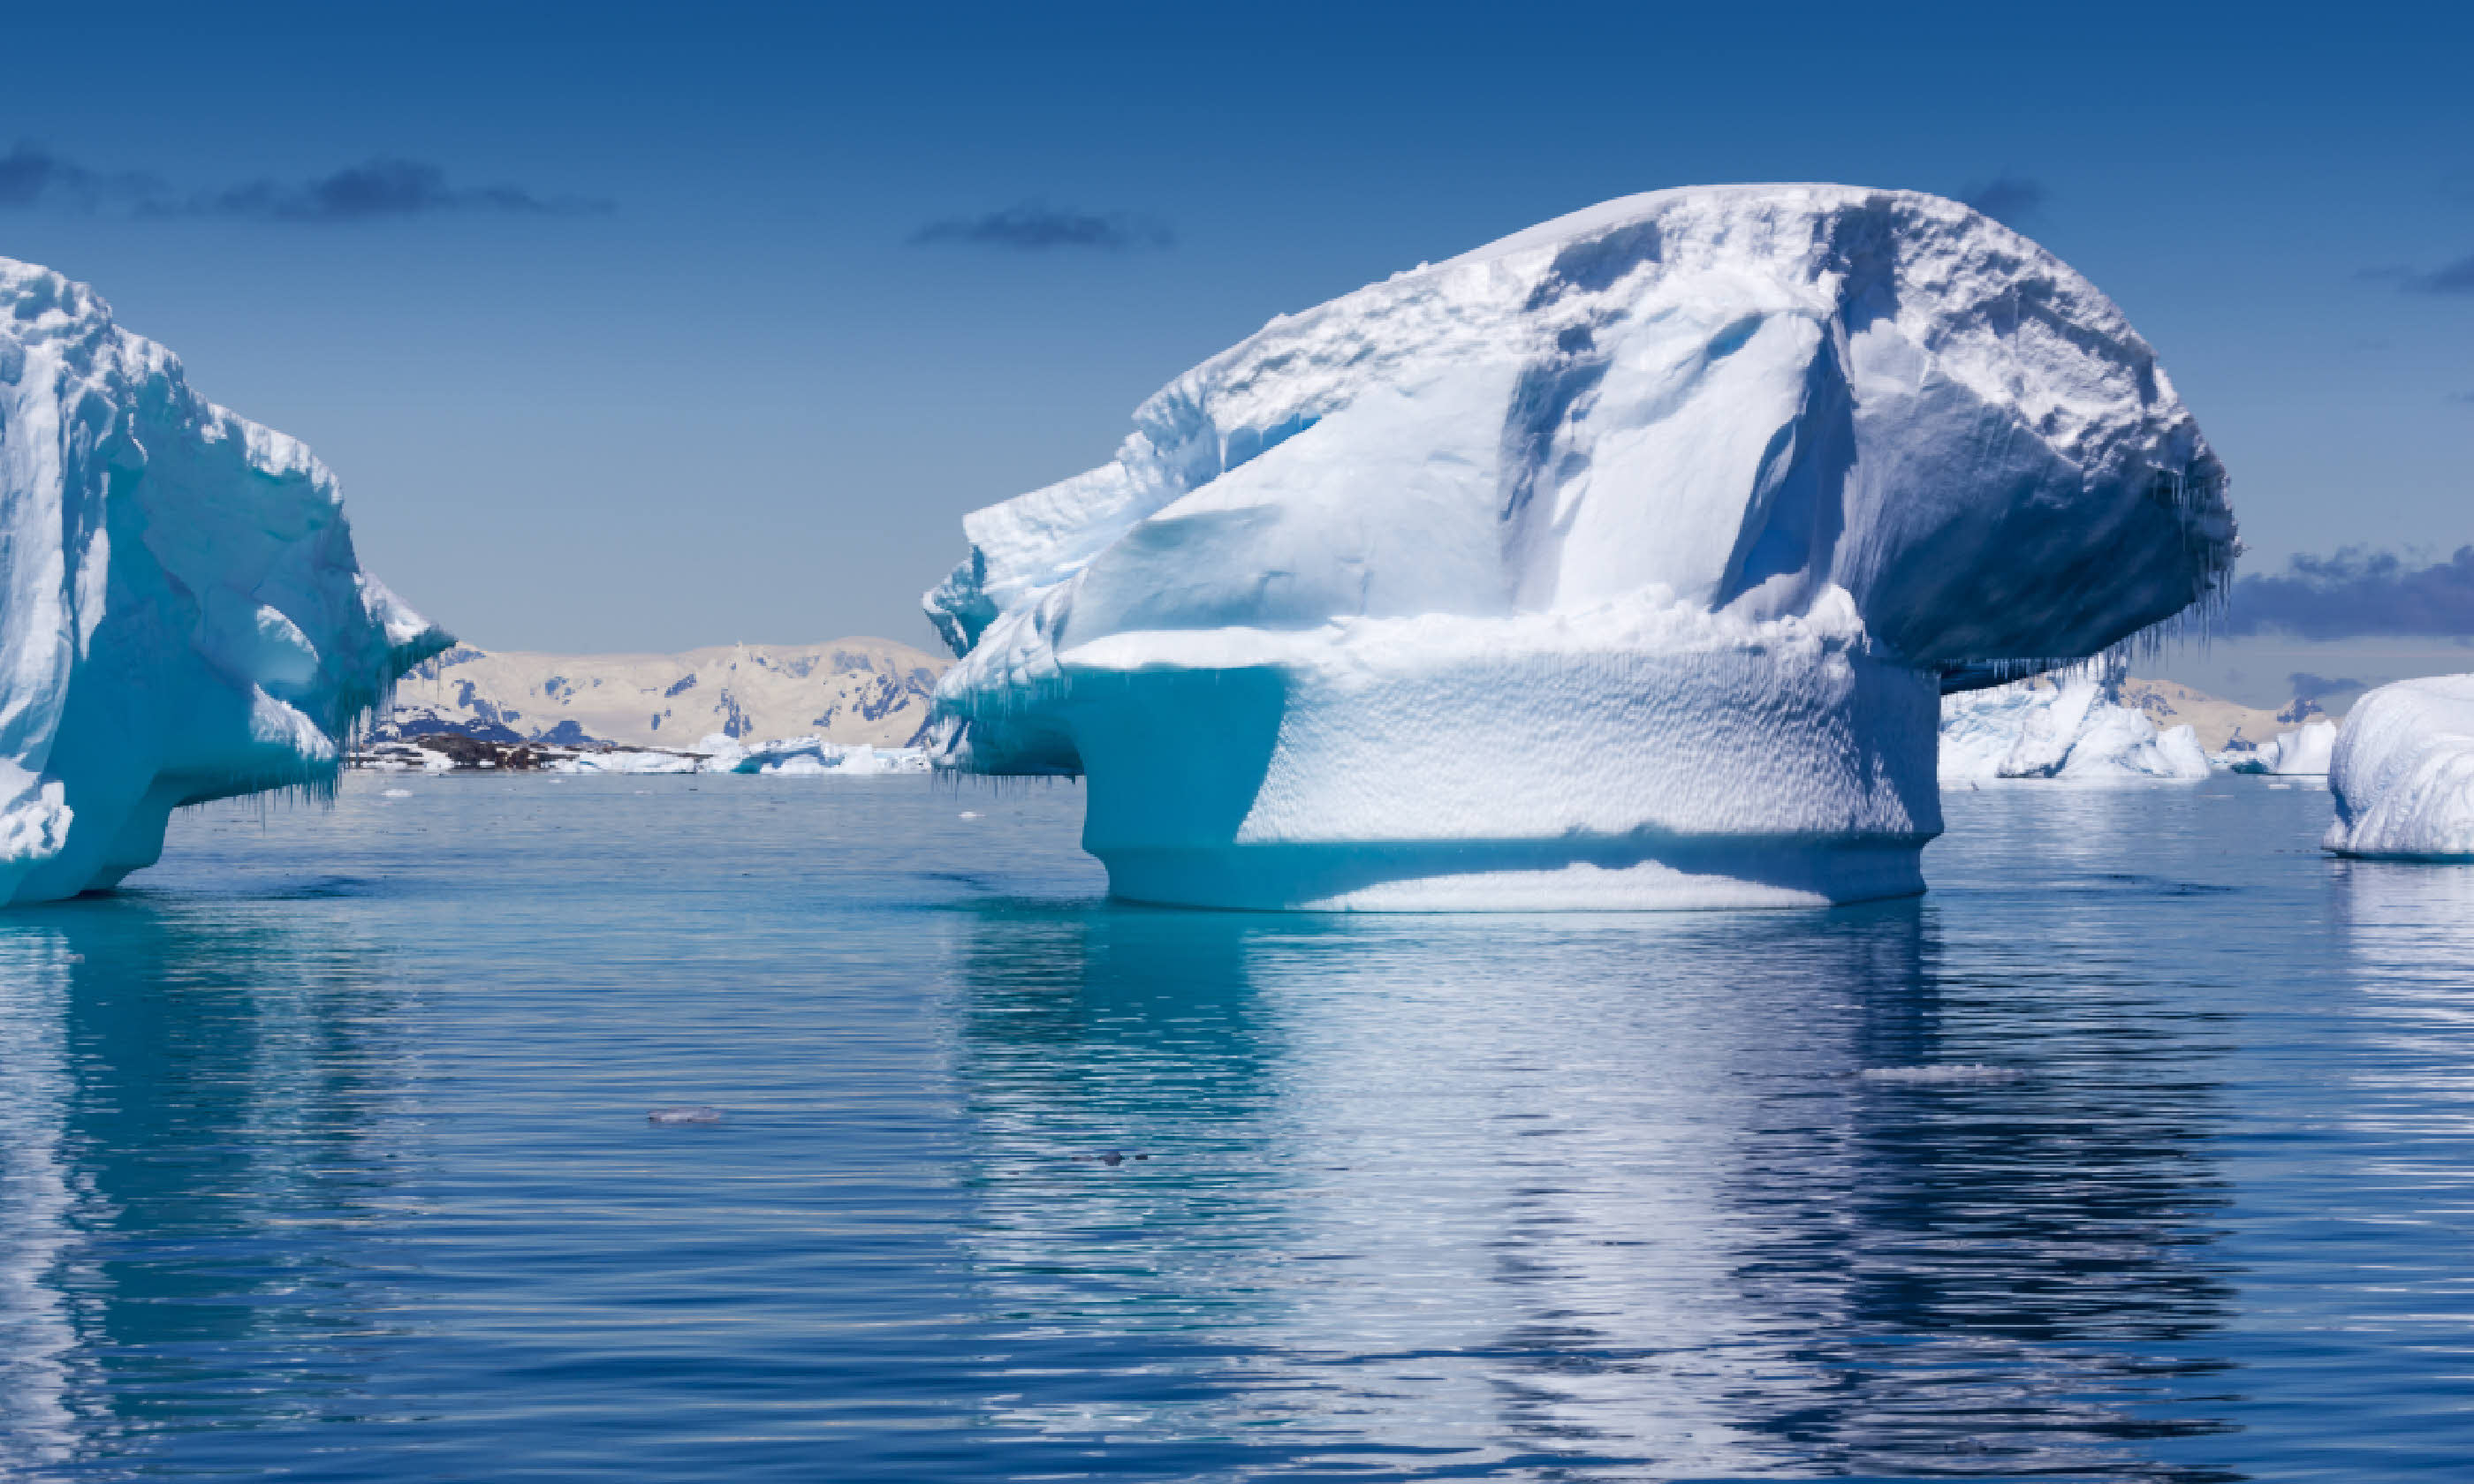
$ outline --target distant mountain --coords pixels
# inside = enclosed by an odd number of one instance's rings
[[[949,660],[883,637],[852,637],[809,646],[712,646],[670,655],[555,655],[456,647],[424,663],[399,682],[394,708],[378,734],[405,738],[449,731],[495,742],[612,743],[643,747],[691,748],[710,732],[752,740],[814,735],[844,745],[909,746],[925,726],[930,694]]]

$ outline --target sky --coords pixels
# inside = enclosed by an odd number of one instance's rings
[[[2436,8],[1830,6],[1069,6],[244,5],[68,7],[12,21],[9,84],[0,93],[0,251],[96,284],[128,326],[172,347],[206,396],[306,440],[340,475],[364,562],[427,614],[485,648],[607,652],[879,634],[932,647],[916,600],[962,554],[961,515],[1106,460],[1143,396],[1271,319],[1596,201],[1654,188],[1734,180],[1824,180],[1937,191],[1993,208],[2105,288],[2152,344],[2231,471],[2250,576],[2311,589],[2252,588],[2254,613],[2363,630],[2316,641],[2377,656],[2399,622],[2372,562],[2399,586],[2474,539],[2474,18]],[[2444,570],[2412,621],[2474,634],[2474,558],[2461,592]],[[2238,634],[2192,663],[2242,669]],[[2353,592],[2373,618],[2326,619]]]

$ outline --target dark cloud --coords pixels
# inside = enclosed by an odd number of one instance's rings
[[[944,219],[923,226],[908,238],[911,245],[963,245],[1027,251],[1073,249],[1119,251],[1139,248],[1167,248],[1174,245],[1174,235],[1163,223],[1125,213],[1094,214],[1030,202],[977,217]]]
[[[2418,292],[2443,294],[2474,294],[2474,254],[2470,254],[2430,273],[2407,275],[2402,280],[2408,289]]]
[[[2234,586],[2225,631],[2236,635],[2276,631],[2308,639],[2336,639],[2375,635],[2474,635],[2474,544],[2458,549],[2448,561],[2409,568],[2398,555],[2346,547],[2328,557],[2294,556],[2284,574],[2244,576]]]
[[[2014,228],[2038,214],[2049,197],[2047,187],[2035,180],[2005,174],[1990,181],[1969,186],[1960,198],[1963,203],[1981,213]]]
[[[0,207],[30,207],[49,203],[91,210],[113,199],[139,199],[159,185],[149,177],[133,174],[111,175],[91,171],[37,144],[21,140],[6,156],[0,156]]]
[[[2385,682],[2380,680],[2365,681],[2346,678],[2328,678],[2306,672],[2292,672],[2289,677],[2294,699],[2318,703],[2349,699]]]
[[[301,224],[338,224],[451,212],[566,216],[607,212],[610,203],[568,197],[545,197],[516,185],[463,187],[450,184],[440,166],[417,161],[382,157],[303,182],[255,181],[215,190],[180,195],[148,174],[101,174],[36,144],[21,142],[0,159],[0,208],[66,205],[85,210],[113,209],[147,218],[219,216]]]
[[[173,202],[150,203],[143,210],[150,215],[209,215],[313,225],[341,224],[455,212],[570,216],[604,213],[613,208],[609,202],[566,197],[548,198],[514,185],[452,186],[440,167],[421,161],[379,158],[304,182],[255,181]]]

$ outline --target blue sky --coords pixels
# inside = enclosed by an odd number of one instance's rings
[[[309,441],[342,475],[366,562],[432,616],[488,647],[604,650],[878,634],[927,644],[914,598],[959,555],[959,515],[1105,459],[1144,395],[1271,318],[1599,199],[1694,181],[1816,178],[1963,194],[2001,181],[2018,223],[2114,295],[2153,343],[2233,472],[2251,572],[2355,543],[2438,560],[2474,538],[2474,28],[2453,12],[2355,6],[2294,19],[2272,8],[1919,8],[1396,7],[560,7],[443,4],[338,19],[326,7],[116,8],[109,21],[14,21],[0,153],[0,251],[96,283],[129,325],[175,347],[207,395]]]

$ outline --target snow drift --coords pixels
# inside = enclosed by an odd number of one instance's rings
[[[2336,743],[2329,776],[2337,814],[2324,843],[2328,850],[2350,855],[2397,858],[2474,860],[2474,674],[2404,681],[2374,689],[2355,704]]]
[[[180,363],[163,347],[120,329],[93,290],[41,268],[0,258],[0,900],[52,899],[109,885],[158,858],[169,810],[182,804],[274,788],[332,784],[342,740],[403,671],[449,642],[358,567],[332,475],[299,443],[208,403],[189,389]]]
[[[2183,724],[2160,731],[2144,710],[2121,704],[2118,679],[2110,682],[2080,672],[1945,696],[1943,700],[1937,771],[1944,780],[2035,778],[2080,781],[2196,780],[2210,776],[2210,763],[2192,727]]]
[[[2101,294],[2030,241],[1950,201],[1821,184],[1680,189],[1601,204],[1273,323],[1154,395],[1111,463],[966,517],[970,552],[925,604],[960,660],[937,686],[933,737],[944,767],[980,773],[1089,775],[1085,841],[1128,898],[1246,907],[1466,908],[1815,903],[1920,891],[1919,850],[1937,830],[1937,697],[2095,654],[2216,592],[2236,551],[2224,474],[2146,345]]]

